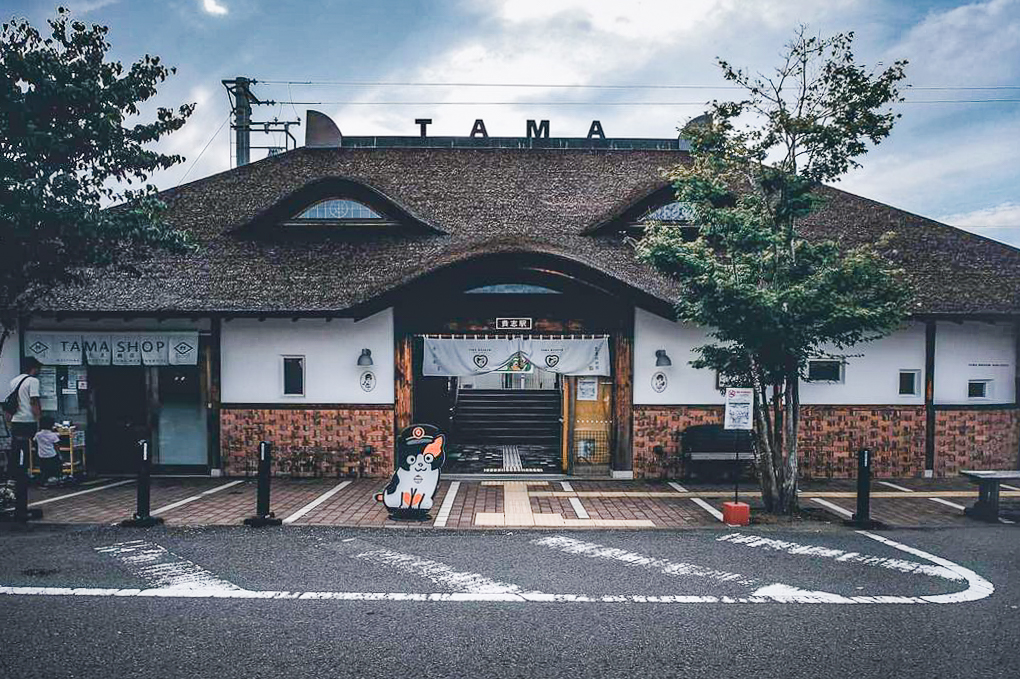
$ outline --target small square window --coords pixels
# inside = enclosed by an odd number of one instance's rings
[[[843,363],[838,360],[808,360],[807,380],[813,382],[843,382]]]
[[[898,391],[899,395],[918,395],[919,371],[915,370],[901,370],[899,373],[899,386]]]
[[[970,380],[968,383],[968,398],[981,399],[990,397],[990,392],[991,380]]]
[[[286,396],[303,396],[305,392],[304,385],[305,372],[304,367],[304,357],[296,356],[283,356],[283,394]]]

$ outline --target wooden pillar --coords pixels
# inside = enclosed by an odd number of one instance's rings
[[[935,463],[935,451],[936,439],[935,435],[936,419],[936,413],[934,401],[935,369],[936,321],[926,321],[925,328],[925,410],[926,417],[925,436],[925,466],[926,476],[934,475]]]
[[[394,373],[395,382],[394,389],[395,406],[394,411],[394,424],[396,436],[404,428],[411,424],[413,413],[413,396],[412,391],[414,371],[413,360],[413,334],[398,329],[395,340]]]
[[[631,471],[633,467],[633,359],[634,309],[630,308],[623,312],[624,321],[619,330],[613,337],[613,361],[612,370],[615,388],[613,405],[614,439],[612,466],[613,471]]]
[[[212,318],[210,322],[211,330],[209,338],[206,344],[203,363],[207,417],[208,462],[211,469],[222,469],[222,459],[220,425],[221,409],[221,344],[222,322],[220,318]]]

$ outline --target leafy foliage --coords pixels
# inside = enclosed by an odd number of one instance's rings
[[[755,430],[765,499],[768,507],[789,512],[796,504],[799,383],[808,359],[834,347],[839,350],[888,334],[903,322],[909,294],[899,270],[882,255],[893,234],[872,245],[845,248],[832,241],[809,241],[799,235],[798,224],[820,206],[822,182],[834,181],[860,163],[855,159],[889,135],[897,115],[886,106],[899,99],[898,83],[904,76],[905,62],[899,62],[879,73],[870,72],[853,60],[851,32],[824,39],[807,36],[803,26],[788,46],[784,62],[771,77],[752,77],[720,60],[724,77],[746,89],[745,101],[713,103],[711,113],[688,124],[683,133],[692,143],[691,161],[670,171],[678,200],[688,203],[700,236],[691,242],[675,225],[651,224],[638,245],[638,257],[681,282],[682,292],[676,304],[678,319],[709,328],[713,342],[698,348],[694,366],[716,369],[731,382],[755,385]]]
[[[175,72],[148,54],[126,69],[118,61],[107,61],[107,27],[74,21],[67,10],[59,7],[46,38],[22,18],[3,24],[0,46],[0,291],[0,322],[8,329],[18,314],[31,308],[31,301],[51,286],[78,279],[87,267],[126,264],[154,248],[187,249],[188,238],[161,222],[162,208],[154,186],[145,184],[151,173],[183,162],[183,157],[156,152],[146,146],[183,126],[195,105],[156,109],[154,121],[130,122],[142,114],[139,106],[157,94],[157,86]]]

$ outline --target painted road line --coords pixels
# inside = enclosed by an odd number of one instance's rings
[[[718,538],[717,541],[750,547],[783,552],[790,555],[829,559],[843,563],[853,563],[884,568],[904,573],[921,574],[953,580],[964,579],[958,573],[942,566],[926,564],[914,561],[869,555],[816,545],[807,545],[760,536],[737,533],[731,533]]]
[[[121,563],[134,575],[145,581],[149,586],[157,589],[215,591],[232,591],[241,590],[238,586],[219,578],[209,571],[188,560],[175,555],[158,544],[142,540],[134,540],[96,548],[97,552],[111,556]]]
[[[519,593],[523,590],[517,585],[497,582],[478,573],[460,572],[443,563],[429,559],[384,549],[377,549],[358,554],[353,557],[372,563],[394,568],[399,571],[422,577],[438,585],[457,591],[478,594],[496,594]]]
[[[187,504],[191,503],[218,492],[237,485],[245,481],[240,479],[218,486],[195,495],[158,508],[150,512],[150,516],[155,516]]]
[[[709,513],[715,518],[720,521],[724,520],[722,512],[720,512],[706,501],[697,497],[692,497],[690,500]]]
[[[846,518],[853,518],[853,513],[835,504],[820,498],[814,497],[810,500]]]
[[[584,507],[579,498],[575,497],[570,497],[569,501],[578,519],[590,519],[590,516]]]
[[[571,483],[567,481],[561,481],[561,486],[564,492],[574,492],[574,489],[572,487]]]
[[[104,490],[118,486],[134,483],[135,479],[130,479],[112,483],[102,486],[92,488],[38,501],[28,504],[28,507],[34,507],[75,497]]]
[[[1011,485],[1003,484],[1000,483],[1001,488],[1004,488],[1013,491],[1020,491],[1020,487],[1016,487]]]
[[[677,491],[681,493],[686,493],[689,491],[679,484],[675,482],[668,482],[668,485],[675,489]]]
[[[744,585],[753,585],[757,580],[740,574],[702,567],[694,564],[671,561],[594,543],[587,542],[564,536],[554,536],[532,540],[532,544],[547,547],[568,554],[595,559],[614,561],[655,571],[672,576],[691,576],[707,578],[725,582],[733,582]]]
[[[434,524],[435,527],[446,527],[451,513],[455,498],[459,490],[461,481],[453,481],[448,489],[441,506]]]
[[[282,524],[290,524],[295,522],[332,497],[352,483],[352,480],[345,480],[319,496],[293,513],[282,520]]]
[[[958,510],[963,511],[965,510],[965,506],[939,498],[926,498],[931,501],[947,506],[951,507]]]
[[[908,488],[884,481],[877,481],[877,483],[887,486],[900,491],[911,493],[916,492],[912,489]]]

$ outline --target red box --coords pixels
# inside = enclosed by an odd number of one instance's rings
[[[749,525],[750,517],[750,508],[748,504],[741,502],[725,502],[723,505],[723,519],[726,524],[744,526]]]

